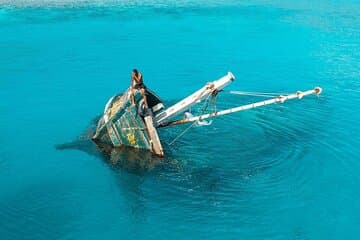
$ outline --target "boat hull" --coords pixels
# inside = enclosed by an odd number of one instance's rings
[[[147,97],[150,103],[149,109],[144,109],[143,104],[143,97],[139,91],[134,92],[134,99],[135,105],[132,104],[130,94],[130,89],[122,95],[117,95],[110,100],[105,108],[104,114],[99,121],[95,135],[93,137],[94,142],[110,144],[114,147],[126,146],[148,150],[160,156],[164,155],[162,147],[156,130],[153,125],[152,118],[152,111],[153,107],[159,108],[159,104],[162,104],[160,100],[156,100],[157,96],[147,91]]]

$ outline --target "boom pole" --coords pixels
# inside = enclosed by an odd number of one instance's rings
[[[322,92],[322,88],[316,86],[313,90],[309,90],[304,92],[298,91],[296,93],[283,96],[283,95],[267,100],[262,101],[250,104],[240,106],[207,114],[199,115],[201,116],[196,116],[179,120],[161,123],[157,128],[164,127],[178,125],[201,120],[213,117],[216,117],[228,114],[246,110],[263,106],[276,103],[282,103],[288,100],[290,100],[296,98],[300,99],[304,96],[314,94],[318,95]]]
[[[234,75],[229,71],[228,74],[217,80],[212,82],[207,83],[206,85],[195,92],[172,106],[161,112],[154,117],[154,122],[156,126],[160,126],[164,121],[181,113],[190,107],[194,105],[207,98],[216,91],[220,91],[221,90],[228,85],[235,79]]]

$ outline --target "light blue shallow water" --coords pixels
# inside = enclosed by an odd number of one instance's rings
[[[357,239],[360,222],[360,149],[359,105],[360,96],[360,4],[355,1],[326,1],[294,3],[290,1],[260,1],[240,3],[233,1],[170,2],[164,1],[133,3],[114,1],[107,3],[100,2],[42,1],[0,1],[0,239],[7,239],[304,239]],[[194,128],[171,146],[167,146],[185,127],[160,130],[167,157],[160,162],[147,154],[127,150],[114,157],[119,162],[113,165],[90,144],[78,147],[84,150],[56,150],[55,145],[71,141],[81,135],[95,117],[101,112],[108,98],[128,87],[130,70],[135,67],[142,71],[147,85],[169,103],[180,99],[206,83],[232,71],[238,79],[226,89],[237,90],[283,92],[310,89],[317,85],[323,87],[325,93],[319,98],[313,97],[219,118],[209,127]],[[243,104],[250,99],[223,92],[218,99],[221,107]]]

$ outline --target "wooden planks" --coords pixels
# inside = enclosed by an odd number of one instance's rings
[[[148,135],[149,133],[150,140],[152,147],[153,152],[158,155],[160,156],[164,156],[164,154],[162,146],[156,129],[153,124],[153,121],[151,116],[147,116],[144,118],[147,129]]]

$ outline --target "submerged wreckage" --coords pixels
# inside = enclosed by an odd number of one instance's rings
[[[92,138],[95,143],[108,144],[114,147],[127,146],[149,150],[159,156],[164,156],[163,148],[157,132],[158,128],[193,122],[194,123],[199,122],[204,119],[215,117],[236,112],[276,103],[281,103],[291,99],[300,99],[304,96],[314,94],[320,94],[322,89],[319,87],[304,92],[298,91],[294,94],[282,95],[266,100],[219,111],[215,110],[212,112],[195,116],[189,114],[185,114],[185,118],[176,120],[173,119],[190,108],[190,107],[203,101],[207,101],[218,94],[222,89],[236,79],[230,71],[227,75],[215,81],[208,83],[197,91],[173,105],[167,108],[165,108],[161,100],[155,93],[148,89],[145,91],[148,108],[145,108],[143,96],[139,90],[135,90],[134,95],[135,105],[131,102],[131,88],[127,89],[124,93],[113,96],[107,103],[105,107],[104,112],[97,125],[96,132]],[[265,93],[259,93],[264,96],[270,96]],[[240,94],[246,92],[237,92]]]

